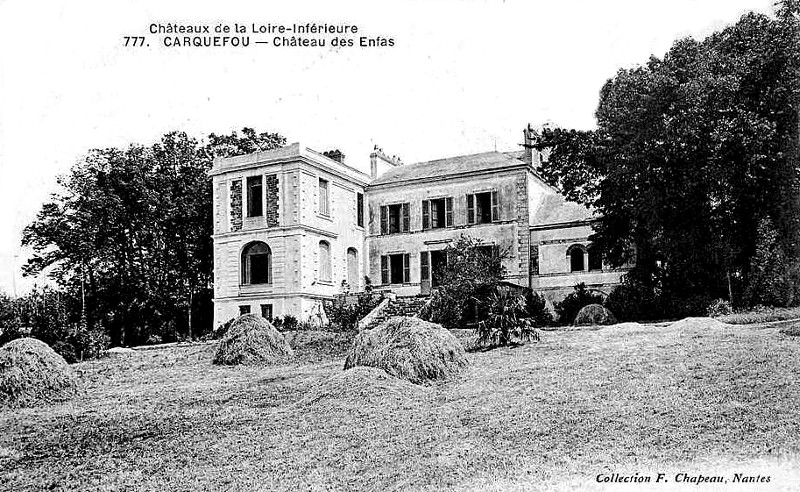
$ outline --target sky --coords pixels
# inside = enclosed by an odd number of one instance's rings
[[[772,0],[592,0],[328,1],[104,1],[72,0],[56,1],[0,0],[0,291],[21,294],[44,279],[23,278],[20,269],[30,252],[20,246],[21,232],[57,188],[56,177],[67,172],[89,149],[152,143],[169,130],[182,130],[200,139],[211,132],[226,133],[246,127],[283,134],[289,143],[299,141],[315,150],[342,149],[349,164],[368,170],[369,154],[375,145],[408,163],[488,150],[518,150],[524,127],[548,122],[571,128],[592,129],[600,87],[621,68],[635,67],[653,55],[662,56],[676,39],[689,36],[699,39],[735,21],[746,11],[772,12]],[[275,47],[272,35],[250,33],[249,47],[164,47],[164,35],[149,33],[151,23],[209,26],[241,24],[251,31],[253,26],[315,23],[356,25],[359,37],[394,39],[394,47],[333,47],[315,48]],[[125,36],[144,36],[147,46],[124,46]]]

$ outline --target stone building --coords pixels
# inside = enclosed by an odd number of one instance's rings
[[[341,151],[319,153],[296,142],[281,149],[215,160],[213,168],[215,292],[215,321],[217,325],[243,312],[258,312],[268,317],[292,313],[302,320],[321,316],[321,301],[344,291],[362,291],[366,275],[375,287],[390,290],[400,296],[427,294],[435,282],[433,271],[446,260],[445,247],[462,234],[479,239],[488,253],[503,250],[508,282],[539,291],[551,300],[560,299],[578,282],[606,291],[618,283],[625,269],[609,269],[588,242],[593,217],[587,208],[566,201],[533,171],[540,155],[528,146],[521,152],[488,152],[406,165],[376,148],[370,156],[370,174],[346,164]]]

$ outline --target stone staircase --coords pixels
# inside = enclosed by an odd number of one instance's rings
[[[396,316],[416,316],[428,300],[428,296],[397,296],[393,298],[389,298],[387,303],[375,314],[362,329],[368,329],[373,328],[387,319]]]

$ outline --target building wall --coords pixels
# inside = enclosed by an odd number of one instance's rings
[[[575,285],[579,283],[585,283],[588,287],[608,293],[615,286],[619,284],[622,276],[629,268],[612,268],[604,262],[601,270],[588,270],[588,256],[584,256],[584,264],[585,270],[581,272],[571,272],[571,265],[567,252],[570,246],[578,244],[588,248],[590,243],[589,238],[593,231],[590,223],[585,222],[559,227],[537,229],[535,223],[530,233],[530,240],[535,252],[538,247],[538,274],[532,274],[530,285],[532,289],[541,293],[549,300],[553,302],[560,301],[565,296],[572,292]]]
[[[504,263],[508,273],[508,280],[527,286],[528,276],[527,268],[528,214],[527,204],[528,192],[525,171],[513,170],[474,177],[459,177],[393,186],[368,187],[369,228],[369,248],[368,269],[373,285],[381,285],[380,255],[400,253],[410,253],[410,282],[402,285],[396,284],[390,286],[398,295],[412,295],[420,293],[420,252],[443,249],[453,240],[464,234],[481,240],[485,243],[497,245],[509,254]],[[499,218],[494,223],[471,225],[467,224],[467,194],[478,193],[487,191],[498,191]],[[453,226],[448,228],[422,230],[422,200],[453,197]],[[410,232],[380,235],[380,206],[409,202]]]
[[[262,304],[271,304],[273,315],[293,314],[302,319],[315,318],[320,311],[320,301],[344,290],[341,282],[347,278],[347,247],[355,248],[359,254],[360,270],[365,272],[364,229],[356,225],[356,193],[363,193],[367,177],[315,153],[294,146],[297,154],[283,155],[280,160],[260,163],[258,158],[273,155],[268,153],[237,157],[223,162],[216,170],[212,170],[214,196],[215,326],[239,315],[239,306],[250,306],[251,312],[260,313]],[[241,260],[244,247],[254,241],[260,241],[269,245],[272,255],[272,282],[268,284],[243,285]],[[243,215],[247,202],[246,177],[263,175],[263,216],[249,218]],[[319,241],[329,242],[332,260],[332,277],[330,283],[319,280]],[[328,180],[330,214],[326,217],[319,213],[319,178]],[[232,163],[237,164],[231,170],[224,169]],[[351,290],[357,290],[363,287],[360,283]],[[254,162],[248,162],[244,157],[250,157]]]

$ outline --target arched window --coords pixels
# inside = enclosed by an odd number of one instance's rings
[[[262,242],[252,242],[243,249],[241,261],[242,267],[242,284],[268,284],[272,282],[271,267],[271,251],[268,245]]]
[[[325,241],[320,241],[319,246],[319,281],[330,282],[332,281],[332,265],[330,244]]]
[[[569,247],[567,251],[567,255],[569,262],[570,268],[570,272],[576,272],[585,270],[585,246],[578,244],[576,244]]]
[[[359,288],[359,275],[358,254],[355,248],[349,247],[346,252],[347,262],[347,279],[350,289],[355,290]]]
[[[602,270],[602,253],[600,250],[600,248],[595,245],[590,245],[588,248],[588,268],[590,271],[595,270]]]

